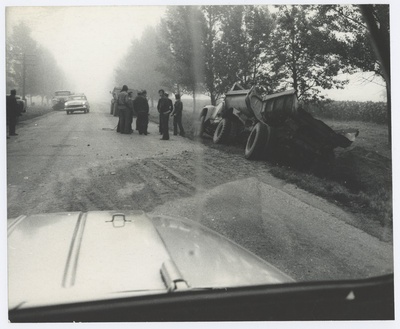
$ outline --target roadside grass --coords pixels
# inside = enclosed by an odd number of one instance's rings
[[[22,122],[36,117],[41,116],[48,113],[53,111],[51,107],[52,106],[29,106],[27,109],[27,111],[21,115],[18,119],[18,122]]]
[[[360,129],[360,134],[350,148],[344,149],[339,148],[335,150],[335,159],[332,163],[320,162],[315,162],[306,168],[300,168],[286,164],[274,164],[270,170],[271,174],[323,198],[343,206],[350,211],[371,219],[383,226],[391,227],[393,218],[392,209],[392,172],[391,151],[388,145],[388,138],[387,127],[383,125],[355,121],[351,122],[343,122],[324,119],[324,122],[334,129],[354,127]]]
[[[331,162],[314,161],[306,166],[298,166],[284,160],[269,162],[269,173],[285,181],[316,195],[324,198],[345,208],[351,212],[359,214],[363,218],[372,220],[383,226],[392,226],[392,174],[391,151],[388,145],[388,130],[386,125],[359,121],[344,121],[329,119],[322,119],[327,125],[334,129],[357,128],[360,132],[352,146],[346,149],[336,148],[335,153],[335,160]],[[192,104],[184,106],[183,124],[188,138],[193,139],[199,113],[205,104],[199,101],[194,114],[192,110]],[[239,154],[244,153],[245,140],[240,140],[234,145],[214,145],[210,138],[202,138],[203,143],[224,152]],[[150,120],[158,123],[158,112],[154,108],[150,113]],[[172,128],[172,121],[169,127]]]

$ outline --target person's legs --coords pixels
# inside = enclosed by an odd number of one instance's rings
[[[162,130],[163,135],[162,139],[167,140],[169,139],[169,114],[167,115],[162,114],[162,126],[163,132]]]
[[[147,113],[145,114],[144,115],[143,120],[143,124],[144,134],[147,135],[148,133],[148,127],[149,117]]]
[[[159,117],[159,132],[161,135],[163,131],[162,126],[163,120],[163,116],[160,112]]]
[[[179,133],[181,136],[185,136],[185,132],[182,124],[182,115],[178,115],[177,118],[177,122],[179,129]]]
[[[131,127],[130,114],[130,110],[128,109],[126,109],[124,110],[125,114],[124,112],[125,120],[125,124],[124,133],[126,134],[130,134],[132,131]]]
[[[126,132],[126,110],[124,109],[119,109],[119,116],[120,120],[119,121],[120,129],[120,133],[125,134]]]
[[[178,133],[178,119],[176,115],[173,118],[173,129],[174,135],[177,135]]]
[[[132,126],[133,120],[133,113],[132,109],[129,109],[129,130],[132,134],[133,132]]]
[[[136,123],[136,130],[138,130],[139,134],[140,134],[144,133],[142,132],[141,123],[141,117],[140,113],[137,114]]]
[[[12,136],[12,135],[16,135],[16,124],[17,120],[16,116],[10,116],[9,121],[9,135]]]
[[[145,125],[145,118],[146,114],[144,113],[139,112],[137,116],[137,122],[140,135],[141,134],[143,134],[147,132]]]

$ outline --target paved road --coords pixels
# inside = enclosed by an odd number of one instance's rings
[[[155,213],[165,213],[193,219],[217,231],[272,263],[298,280],[343,279],[373,276],[393,271],[393,254],[391,242],[384,242],[385,230],[377,228],[373,236],[357,228],[357,222],[361,220],[320,198],[311,195],[271,176],[266,163],[246,161],[242,156],[219,151],[177,136],[167,142],[159,140],[158,129],[155,124],[150,124],[148,136],[117,134],[113,129],[117,123],[117,119],[109,115],[107,104],[94,106],[90,114],[79,114],[67,115],[62,112],[53,112],[48,115],[27,121],[18,127],[18,136],[7,141],[8,162],[8,217],[45,212],[100,210],[120,210],[136,208]]]

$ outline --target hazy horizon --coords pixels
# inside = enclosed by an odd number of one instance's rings
[[[104,101],[110,99],[109,91],[114,88],[114,70],[128,50],[132,40],[140,38],[146,27],[151,26],[155,27],[166,10],[166,6],[119,6],[47,7],[25,7],[6,7],[6,35],[11,35],[13,27],[23,21],[32,31],[31,37],[52,53],[65,73],[73,91],[85,93],[91,101]],[[384,84],[383,80],[378,78],[372,83],[366,83],[364,78],[369,77],[372,73],[364,73],[351,76],[342,76],[351,80],[344,90],[329,90],[321,93],[334,100],[385,101],[386,97]]]

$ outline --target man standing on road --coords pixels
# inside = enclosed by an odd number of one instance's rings
[[[17,136],[16,131],[15,133],[16,128],[17,118],[19,114],[19,107],[16,98],[16,91],[15,89],[11,90],[11,91],[9,96],[7,96],[6,103],[6,113],[7,121],[9,128],[9,136]]]
[[[132,125],[134,114],[134,109],[133,104],[134,100],[133,98],[132,91],[128,92],[128,98],[129,120],[129,129],[130,133],[133,133]]]
[[[185,133],[182,124],[182,116],[183,106],[182,102],[180,98],[180,94],[175,94],[175,97],[176,101],[174,105],[174,109],[171,114],[173,117],[174,135],[176,136],[178,133],[178,126],[179,128],[179,135],[183,137],[185,136]]]
[[[158,92],[160,98],[158,102],[157,108],[159,115],[159,133],[162,134],[162,117],[160,109],[162,101],[162,100],[164,97],[165,91],[162,89],[161,88]]]
[[[131,132],[129,111],[129,104],[128,87],[124,84],[121,91],[118,95],[117,101],[119,113],[119,122],[118,124],[119,132],[123,134],[130,134]]]
[[[173,108],[173,103],[171,99],[169,99],[169,94],[167,93],[165,93],[165,96],[167,100],[169,108],[170,108],[170,112],[172,112]]]
[[[162,134],[162,136],[161,140],[169,140],[169,117],[172,110],[172,102],[167,98],[165,93],[163,93],[163,95],[160,99],[158,105],[158,107],[160,115],[160,122]]]
[[[143,135],[147,135],[149,110],[149,107],[148,102],[146,97],[148,93],[144,90],[140,92],[139,92],[137,97],[135,98],[134,103],[134,108],[137,114],[137,124],[138,130],[140,135],[145,134]]]

